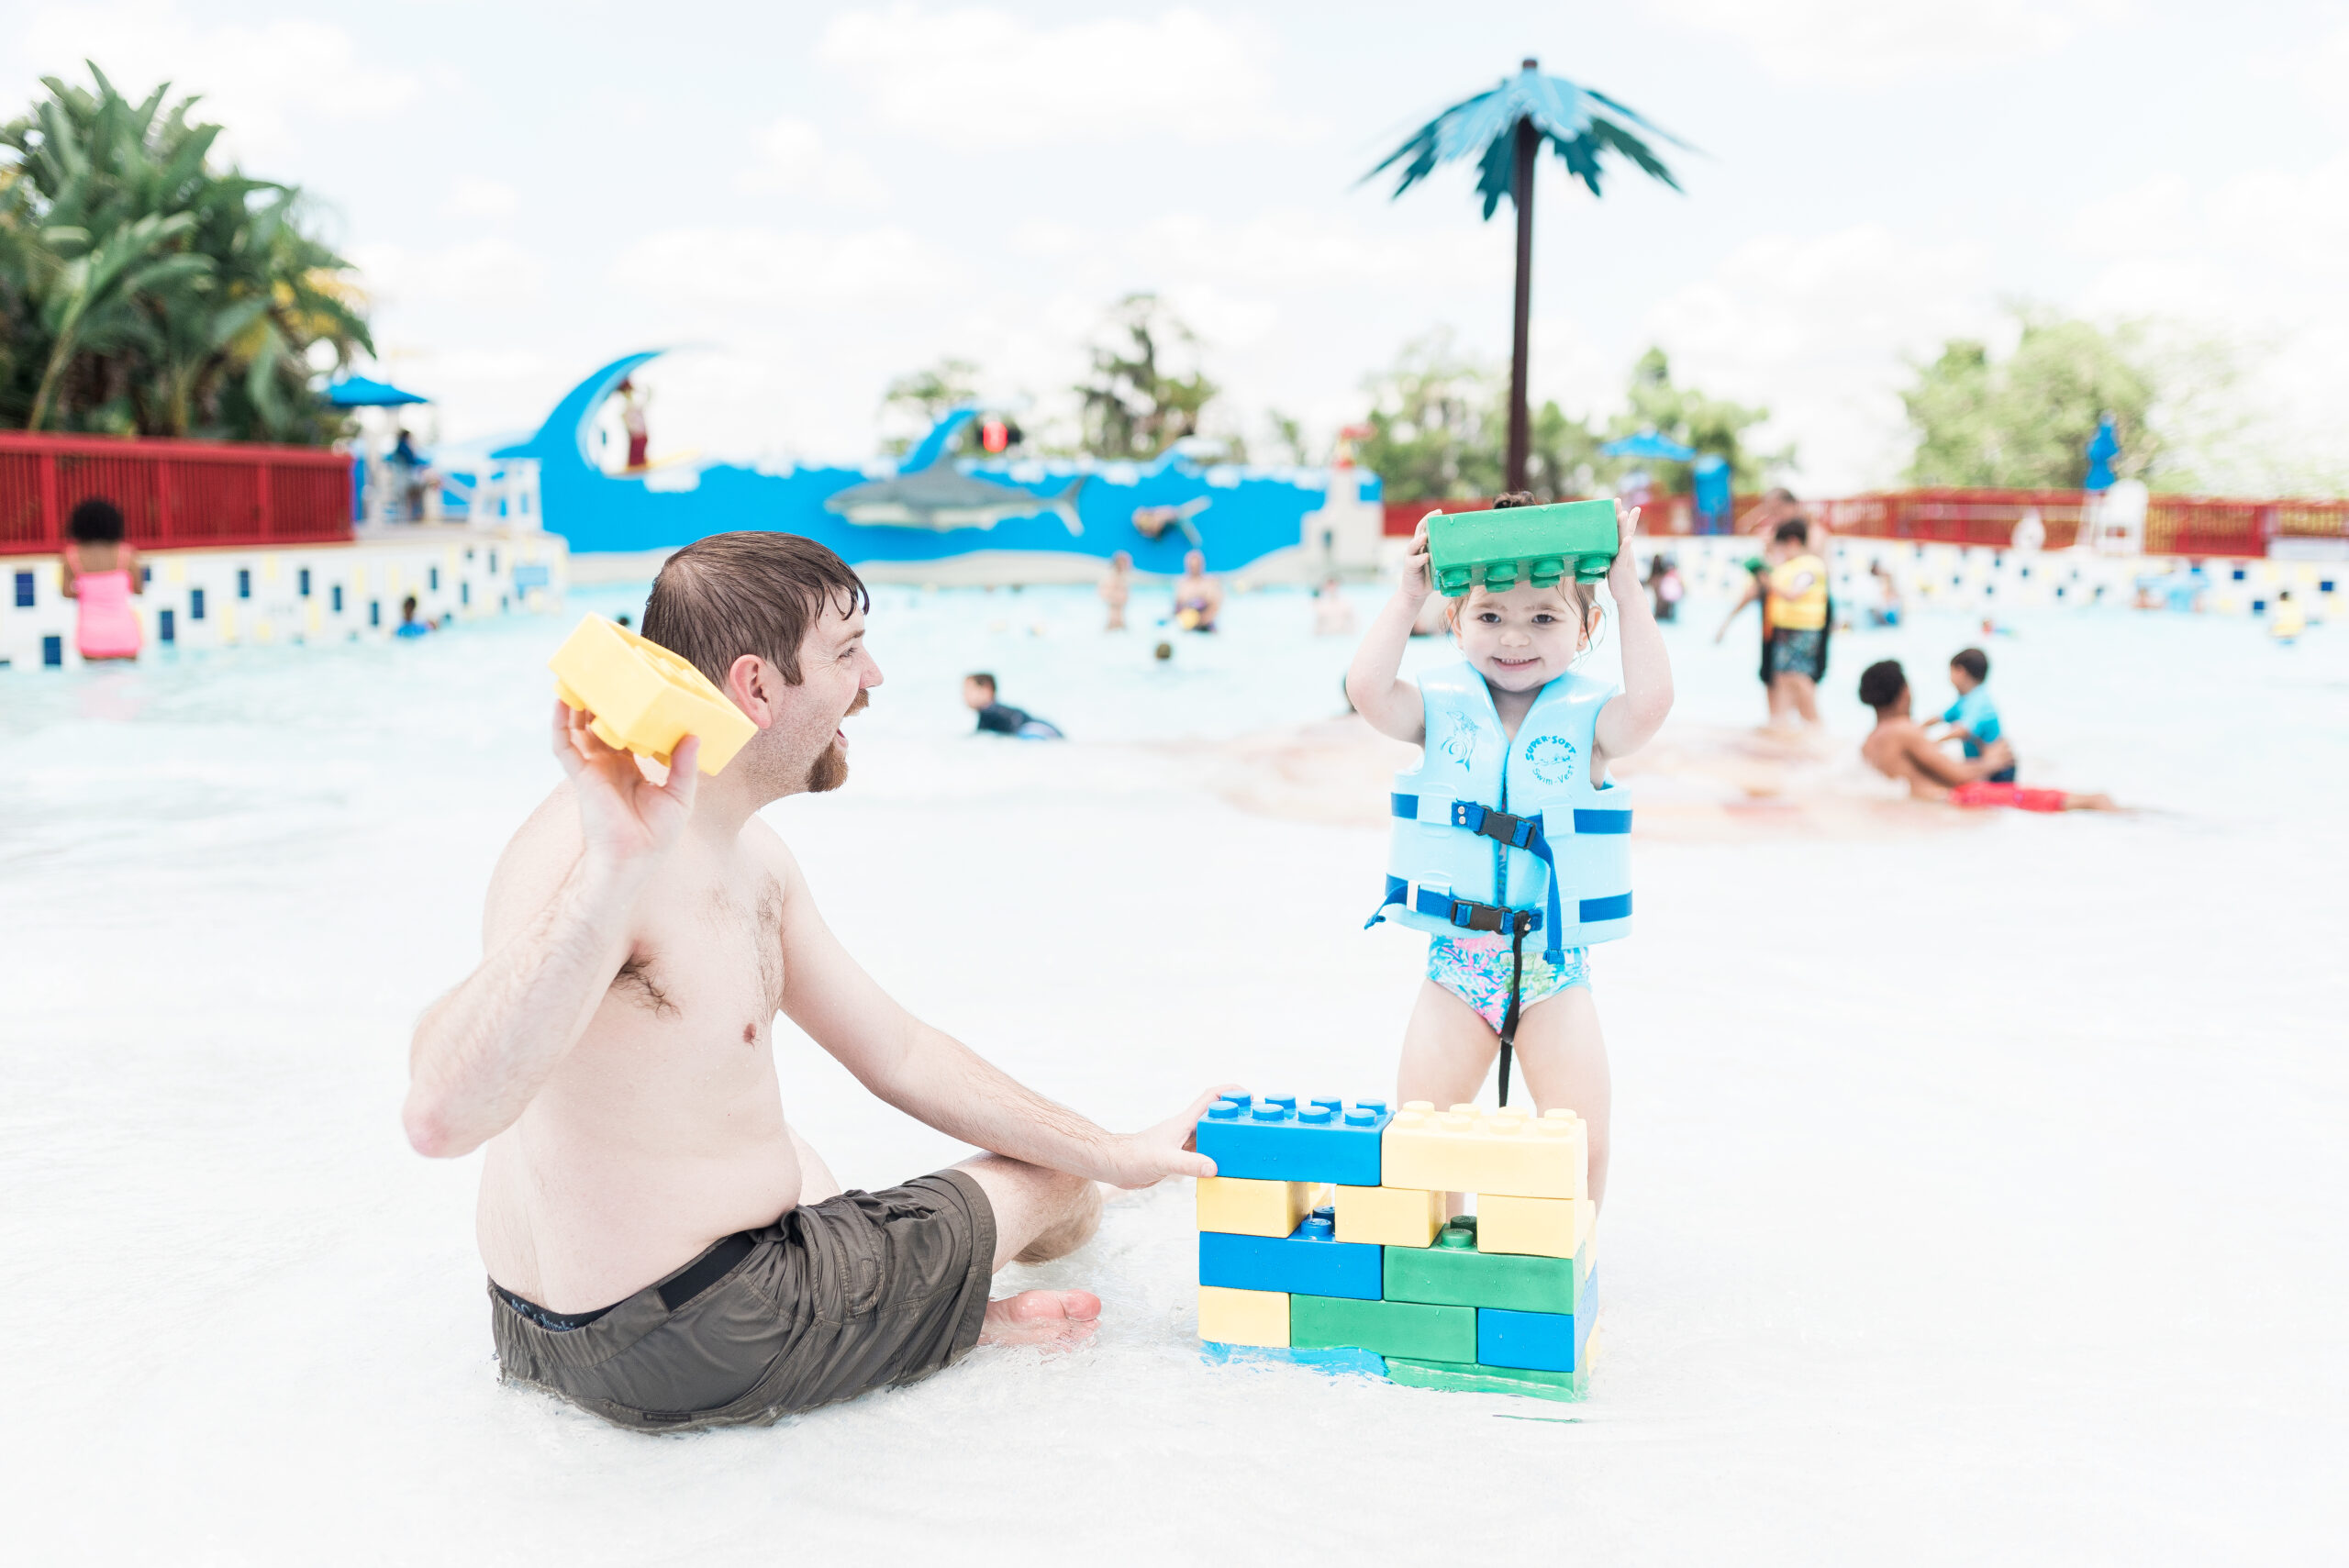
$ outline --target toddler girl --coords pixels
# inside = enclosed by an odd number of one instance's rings
[[[1595,586],[1566,578],[1552,588],[1474,589],[1445,606],[1463,662],[1429,672],[1419,686],[1397,677],[1413,624],[1432,591],[1425,523],[1415,536],[1400,583],[1355,655],[1347,678],[1348,697],[1375,729],[1423,748],[1420,767],[1397,778],[1392,806],[1397,821],[1384,903],[1376,916],[1431,931],[1427,975],[1405,1033],[1397,1097],[1444,1106],[1473,1101],[1499,1051],[1505,1100],[1511,1046],[1538,1109],[1572,1108],[1588,1125],[1591,1197],[1603,1196],[1610,1086],[1602,1035],[1589,990],[1586,947],[1629,932],[1628,792],[1608,779],[1608,767],[1651,740],[1672,706],[1672,680],[1664,642],[1638,579],[1631,546],[1639,513],[1618,505],[1619,550],[1607,580],[1621,649],[1623,684],[1619,691],[1571,668],[1591,646],[1604,615]],[[1498,507],[1532,504],[1522,493],[1499,498]]]

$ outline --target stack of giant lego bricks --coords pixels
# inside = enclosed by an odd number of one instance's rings
[[[1228,1095],[1197,1124],[1197,1147],[1219,1171],[1197,1183],[1200,1337],[1214,1355],[1252,1354],[1370,1372],[1412,1385],[1578,1398],[1587,1390],[1589,1334],[1596,1309],[1586,1126],[1568,1109],[1542,1114],[1412,1102],[1391,1113],[1386,1102]],[[1476,1214],[1447,1219],[1447,1194],[1475,1195]]]

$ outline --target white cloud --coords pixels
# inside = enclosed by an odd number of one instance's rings
[[[493,238],[435,248],[414,248],[379,242],[351,247],[351,257],[359,268],[363,285],[380,303],[397,306],[421,302],[464,304],[509,304],[537,293],[546,281],[547,268],[538,256],[508,239]]]
[[[1311,212],[1296,211],[1225,223],[1191,214],[1171,214],[1153,220],[1119,241],[1119,249],[1137,261],[1155,261],[1175,272],[1268,287],[1323,287],[1341,282],[1416,283],[1450,286],[1465,279],[1507,279],[1514,261],[1507,225],[1480,226],[1464,239],[1455,232],[1431,230],[1379,238]]]
[[[2148,317],[2232,342],[2247,375],[2232,398],[2249,424],[2244,438],[2209,456],[2210,483],[2247,490],[2291,488],[2311,475],[2349,473],[2349,313],[2342,305],[2349,277],[2349,150],[2304,169],[2250,169],[2201,190],[2169,173],[2109,195],[2085,210],[2065,234],[2069,248],[2101,263],[2075,306],[2097,316]]]
[[[2121,0],[1654,0],[1654,9],[1695,30],[1726,34],[1747,43],[1767,72],[1783,79],[1856,84],[1916,74],[1936,67],[2002,63],[2056,51],[2097,24],[2114,22],[2123,14]]]
[[[838,304],[920,300],[950,291],[961,283],[960,270],[940,252],[905,228],[893,227],[841,234],[745,227],[682,228],[652,233],[636,241],[614,262],[614,281],[661,297],[704,306],[785,308],[804,303]]]
[[[492,179],[470,176],[458,178],[440,208],[442,216],[452,217],[503,217],[512,215],[518,204],[518,194],[513,185]]]
[[[818,55],[864,89],[887,124],[972,151],[1068,138],[1090,140],[1148,137],[1201,143],[1267,138],[1295,140],[1317,128],[1279,110],[1270,61],[1279,47],[1272,29],[1252,19],[1221,20],[1187,8],[1171,9],[1152,20],[1120,17],[1047,27],[985,6],[933,12],[907,0],[885,9],[852,12],[837,18],[824,35]]]
[[[224,148],[243,158],[282,148],[303,118],[340,121],[384,119],[411,104],[422,90],[417,76],[373,63],[341,28],[306,17],[285,17],[258,25],[201,26],[171,0],[127,0],[123,4],[54,7],[36,13],[17,39],[17,53],[39,73],[86,79],[83,61],[94,59],[126,95],[136,98],[168,80],[177,96],[199,92],[205,98],[200,113],[225,125]]]
[[[1764,237],[1742,243],[1703,279],[1662,300],[1647,319],[1654,337],[1673,357],[1675,380],[1718,395],[1770,406],[1772,418],[1756,436],[1763,444],[1797,443],[1803,487],[1822,493],[1887,484],[1905,457],[1904,419],[1898,394],[1909,378],[1906,361],[1932,356],[1950,335],[1987,334],[1998,315],[1987,287],[1984,257],[1971,250],[1917,243],[1873,222],[1811,238]]]
[[[768,125],[757,137],[758,161],[738,177],[738,187],[747,191],[813,195],[837,204],[869,207],[884,204],[886,195],[868,161],[855,153],[829,147],[813,124],[785,116]]]

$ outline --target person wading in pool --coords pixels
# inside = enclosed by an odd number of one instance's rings
[[[477,1214],[497,1355],[507,1379],[544,1386],[618,1424],[645,1430],[763,1421],[935,1371],[982,1340],[1066,1341],[1092,1331],[1100,1303],[1085,1291],[1031,1291],[990,1302],[989,1275],[1008,1262],[1062,1257],[1097,1230],[1102,1182],[1130,1188],[1215,1169],[1188,1144],[1214,1090],[1152,1129],[1121,1136],[1035,1094],[891,1000],[829,932],[791,851],[756,812],[784,795],[838,788],[848,773],[842,722],[883,679],[863,641],[866,593],[853,572],[824,546],[785,533],[713,535],[671,556],[652,587],[641,631],[701,668],[758,728],[716,777],[698,774],[696,740],[682,741],[665,775],[594,738],[586,716],[555,705],[552,747],[567,775],[510,842],[491,879],[480,967],[426,1012],[415,1035],[404,1127],[420,1153],[452,1158],[486,1145]],[[948,1135],[994,1151],[883,1192],[846,1191],[785,1117],[771,1047],[780,1010],[880,1098]]]

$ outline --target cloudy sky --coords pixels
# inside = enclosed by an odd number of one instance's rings
[[[949,352],[979,362],[992,393],[1051,400],[1075,377],[1102,308],[1127,290],[1156,289],[1196,326],[1243,429],[1278,407],[1324,433],[1361,412],[1363,380],[1432,328],[1495,358],[1508,351],[1509,224],[1479,222],[1466,171],[1447,171],[1398,203],[1358,177],[1435,109],[1493,83],[1523,55],[1628,102],[1698,150],[1675,156],[1685,195],[1619,168],[1596,203],[1544,166],[1538,208],[1534,389],[1579,412],[1605,412],[1642,349],[1663,344],[1684,382],[1771,407],[1767,438],[1798,447],[1798,485],[1820,494],[1888,481],[1905,457],[1897,393],[1911,359],[1954,333],[1998,336],[2004,305],[2021,300],[2104,318],[2151,315],[2232,340],[2252,375],[2238,395],[2259,415],[2239,460],[2349,469],[2349,23],[2340,6],[2243,0],[1620,0],[1616,4],[956,5],[401,3],[302,6],[229,0],[53,6],[17,0],[0,55],[14,96],[91,57],[129,91],[166,79],[204,95],[248,169],[315,192],[330,232],[365,269],[386,373],[440,397],[440,433],[453,439],[532,427],[566,388],[610,357],[642,347],[694,345],[661,369],[655,443],[726,453],[866,454],[886,380]]]

